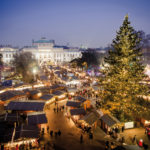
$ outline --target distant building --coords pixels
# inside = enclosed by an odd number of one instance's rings
[[[54,40],[48,40],[45,38],[41,38],[40,40],[36,41],[33,40],[32,42],[32,46],[28,47],[26,47],[22,48],[22,51],[27,52],[32,52],[32,53],[38,61],[39,63],[43,63],[44,62],[49,61],[56,64],[67,62],[68,62],[76,58],[81,57],[81,52],[76,48],[70,48],[66,46],[56,46]]]
[[[10,46],[4,46],[0,47],[0,54],[2,54],[2,59],[3,63],[7,63],[6,64],[10,63],[13,59],[14,57],[13,56],[18,52],[18,48],[14,48]]]
[[[4,63],[9,64],[13,59],[13,55],[20,52],[30,52],[33,54],[40,64],[48,61],[57,64],[68,62],[76,58],[78,58],[82,56],[81,51],[77,48],[72,48],[65,46],[59,46],[55,45],[55,41],[53,40],[48,40],[45,38],[41,38],[40,40],[34,41],[33,39],[32,44],[32,46],[26,46],[22,48],[19,50],[18,48],[14,48],[10,46],[6,46],[0,47],[0,54],[2,54],[2,59]]]

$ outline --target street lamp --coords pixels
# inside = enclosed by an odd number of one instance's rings
[[[34,81],[36,81],[36,76],[35,76],[37,72],[37,69],[35,68],[33,69]]]

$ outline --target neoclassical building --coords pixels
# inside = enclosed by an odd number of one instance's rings
[[[7,64],[8,64],[12,61],[14,57],[13,56],[17,53],[19,49],[18,48],[14,48],[10,46],[3,46],[1,47],[0,48],[0,53],[2,56],[2,61]]]
[[[26,46],[20,49],[9,47],[1,47],[0,50],[0,54],[2,54],[3,58],[2,57],[3,62],[9,64],[13,59],[13,55],[20,52],[31,52],[35,57],[38,61],[39,63],[43,63],[44,62],[49,61],[55,64],[60,64],[65,62],[69,62],[73,59],[80,57],[82,56],[81,51],[77,48],[69,48],[65,46],[56,46],[54,40],[48,40],[45,38],[41,38],[40,40],[34,41],[33,39],[32,44],[32,46]]]
[[[32,46],[28,47],[26,47],[22,48],[22,51],[25,52],[32,52],[32,53],[38,61],[40,63],[48,61],[52,62],[56,64],[58,64],[71,61],[71,60],[76,58],[81,57],[81,51],[80,53],[79,49],[64,47],[66,46],[56,46],[54,40],[48,40],[45,38],[41,38],[40,40],[36,41],[33,40],[32,42]]]

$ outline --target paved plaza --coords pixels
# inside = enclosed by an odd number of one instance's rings
[[[77,128],[73,121],[65,116],[65,109],[57,112],[56,110],[54,113],[54,109],[55,107],[56,109],[57,105],[54,104],[50,105],[49,109],[46,110],[46,114],[48,119],[49,131],[53,130],[54,134],[53,136],[50,136],[49,132],[44,135],[44,140],[46,144],[49,141],[52,145],[54,144],[55,150],[75,150],[79,149],[86,150],[103,150],[105,146],[105,143],[107,140],[112,141],[117,145],[121,144],[106,134],[105,133],[103,130],[98,127],[93,131],[94,136],[92,140],[90,139],[88,134],[83,132],[80,128]],[[126,130],[122,133],[120,133],[120,139],[123,135],[125,139],[125,143],[133,145],[132,140],[135,134],[137,137],[137,143],[141,138],[147,145],[148,143],[150,148],[150,142],[148,138],[145,134],[144,128],[133,128],[135,129],[130,129]],[[65,105],[66,101],[58,103],[58,107],[58,108],[63,105]],[[58,132],[59,129],[61,131],[61,135],[59,136],[55,136],[55,132]],[[83,143],[80,142],[80,137],[82,133],[83,137]],[[46,149],[52,149],[48,145]]]

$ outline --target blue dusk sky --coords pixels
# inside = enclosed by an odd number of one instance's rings
[[[13,46],[20,46],[31,45],[32,39],[37,40],[42,37],[46,37],[48,39],[54,39],[57,45],[62,45],[79,46],[83,45],[87,47],[97,47],[106,46],[112,42],[116,35],[116,31],[118,30],[122,23],[125,15],[128,13],[131,24],[136,30],[142,30],[149,35],[150,31],[150,0],[0,0],[0,45],[9,44]]]

